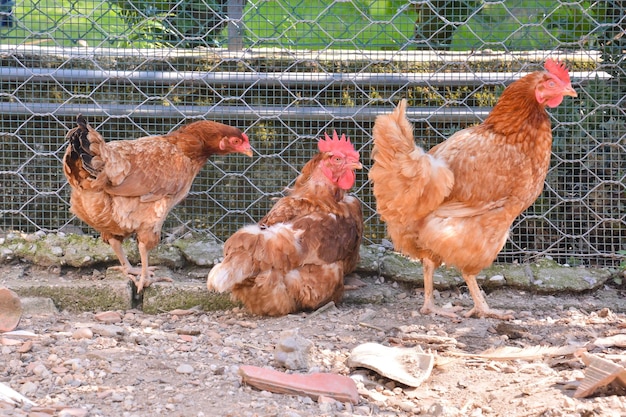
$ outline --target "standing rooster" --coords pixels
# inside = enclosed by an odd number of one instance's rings
[[[355,182],[355,169],[360,169],[359,156],[348,139],[343,135],[339,139],[335,131],[332,139],[326,135],[325,139],[318,142],[319,152],[303,168],[293,187],[285,197],[281,198],[258,224],[246,226],[235,233],[224,244],[224,260],[210,271],[207,282],[208,290],[231,291],[233,298],[239,300],[254,314],[277,316],[303,310],[311,310],[331,301],[337,302],[342,298],[344,288],[343,281],[344,275],[353,271],[357,264],[363,228],[363,221],[360,203],[357,199],[346,194]]]
[[[544,107],[557,107],[565,96],[578,96],[571,85],[568,70],[558,61],[547,60],[544,71],[534,72],[514,82],[505,89],[495,107],[483,123],[458,132],[426,153],[414,143],[412,126],[405,117],[406,101],[402,101],[393,113],[377,117],[373,131],[374,145],[372,153],[374,162],[369,175],[372,182],[378,211],[387,228],[396,250],[423,262],[425,299],[421,312],[455,317],[455,312],[435,307],[433,297],[433,272],[442,262],[460,269],[475,304],[465,316],[490,317],[509,320],[513,314],[489,308],[476,282],[477,273],[491,264],[506,242],[511,224],[518,215],[532,204],[541,193],[550,162],[552,137],[550,119]]]
[[[70,141],[64,157],[64,173],[72,188],[71,201],[71,211],[101,234],[102,239],[112,247],[122,265],[118,268],[130,277],[140,292],[154,281],[167,280],[162,278],[151,279],[154,275],[154,267],[148,267],[148,252],[159,243],[161,228],[166,217],[173,207],[186,197],[195,177],[211,155],[238,152],[252,156],[248,137],[237,128],[210,121],[198,121],[182,127],[166,135],[146,137],[135,140],[123,140],[106,143],[100,134],[93,129],[80,114],[77,119],[78,127],[70,130],[66,137]],[[122,241],[132,234],[136,234],[141,261],[141,268],[132,268],[122,248]]]

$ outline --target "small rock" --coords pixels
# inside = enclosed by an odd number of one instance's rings
[[[22,297],[21,300],[23,308],[23,313],[26,315],[40,314],[45,315],[49,315],[58,313],[58,310],[51,298],[43,297]]]
[[[300,336],[297,329],[283,331],[280,335],[280,338],[274,354],[274,360],[278,366],[293,370],[305,369],[309,369],[309,356],[313,343],[307,339]]]
[[[33,346],[33,341],[31,340],[29,340],[25,342],[16,350],[20,353],[26,353],[31,351]]]
[[[171,402],[174,403],[183,403],[186,397],[186,395],[182,394],[178,394],[171,398]]]
[[[85,417],[88,415],[88,411],[86,409],[78,408],[68,408],[61,410],[58,415],[58,417]]]
[[[121,321],[122,320],[122,316],[118,312],[114,311],[104,311],[106,312],[101,312],[94,315],[96,316],[94,316],[96,320],[105,323],[117,323]]]
[[[87,328],[82,328],[75,330],[72,334],[72,338],[77,339],[90,339],[93,337],[93,333],[91,329]]]
[[[34,365],[32,369],[33,374],[41,377],[45,377],[49,375],[50,371],[46,368],[46,366],[41,363],[37,363],[39,364]]]
[[[191,374],[194,372],[194,368],[191,365],[187,364],[181,364],[176,368],[176,372],[182,374]]]
[[[103,337],[114,337],[122,335],[124,333],[124,329],[122,327],[115,325],[97,325],[92,327],[93,333],[99,335]]]
[[[38,388],[38,384],[35,383],[30,381],[27,381],[21,386],[19,392],[23,395],[27,396],[26,395],[35,393],[36,392]]]
[[[319,404],[319,408],[320,412],[324,414],[328,414],[332,412],[333,410],[333,404],[331,403],[326,402],[322,402],[320,403]]]
[[[180,335],[185,335],[196,336],[200,334],[201,333],[199,329],[187,327],[182,328],[176,329],[176,333]]]

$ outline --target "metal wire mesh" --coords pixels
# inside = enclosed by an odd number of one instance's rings
[[[374,116],[388,112],[401,98],[409,98],[417,141],[428,149],[460,129],[484,119],[506,85],[524,73],[538,69],[547,56],[558,56],[568,61],[579,97],[551,110],[554,137],[553,158],[543,195],[514,223],[509,241],[500,256],[501,261],[521,261],[546,254],[568,263],[617,264],[626,257],[626,123],[625,7],[622,1],[566,2],[519,0],[509,2],[362,0],[149,0],[2,0],[0,7],[0,110],[1,116],[0,180],[5,194],[0,206],[0,226],[3,230],[52,231],[72,227],[95,233],[69,213],[69,189],[61,170],[65,134],[81,112],[109,141],[165,133],[191,120],[212,119],[240,127],[248,133],[257,155],[252,161],[240,156],[214,157],[196,179],[189,196],[170,214],[163,231],[174,238],[190,231],[208,233],[223,241],[241,226],[261,218],[314,152],[317,138],[334,129],[349,135],[360,151],[366,168],[359,173],[354,191],[364,204],[366,242],[380,242],[385,236],[367,178]]]

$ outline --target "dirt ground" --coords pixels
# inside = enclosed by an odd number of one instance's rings
[[[35,334],[1,337],[0,380],[37,404],[16,406],[0,401],[0,416],[195,416],[447,416],[626,416],[625,389],[613,385],[602,388],[591,398],[574,398],[575,388],[586,372],[579,354],[585,351],[617,361],[625,357],[624,348],[598,343],[599,339],[626,333],[625,303],[621,289],[608,288],[586,295],[545,296],[503,289],[486,295],[491,307],[514,309],[517,319],[505,323],[492,319],[451,319],[418,314],[423,299],[421,290],[367,277],[359,277],[367,285],[347,295],[344,303],[315,312],[271,318],[253,316],[240,309],[215,312],[192,311],[147,315],[138,310],[114,312],[108,322],[94,312],[25,315],[18,328]],[[238,371],[240,365],[256,365],[293,373],[326,372],[351,376],[359,388],[359,404],[261,391],[242,383]],[[347,360],[353,348],[368,341],[390,346],[418,347],[434,355],[435,367],[421,386],[413,389],[365,369],[348,367]],[[292,329],[311,342],[307,370],[284,370],[273,358],[283,331]],[[532,359],[500,360],[454,354],[460,352],[475,354],[504,346],[532,348],[538,346],[569,347],[570,354]],[[438,303],[471,307],[471,300],[463,289],[439,293]],[[384,293],[383,301],[369,302],[363,300],[379,300],[377,293]]]

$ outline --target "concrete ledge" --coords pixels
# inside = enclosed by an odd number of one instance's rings
[[[176,309],[184,309],[197,308],[208,311],[231,309],[237,305],[230,300],[229,294],[219,294],[215,292],[208,292],[205,281],[195,280],[192,281],[176,281],[172,283],[155,283],[144,290],[142,309],[145,313],[153,314],[170,311]]]
[[[206,274],[221,255],[222,248],[219,243],[205,239],[180,239],[174,244],[163,244],[151,253],[151,265],[158,265],[157,275],[172,277],[174,283],[155,283],[136,298],[129,280],[118,271],[109,268],[103,273],[103,262],[110,266],[118,263],[110,257],[110,248],[97,239],[86,236],[66,235],[25,235],[15,234],[0,241],[0,284],[13,290],[21,297],[37,297],[41,300],[50,298],[58,310],[81,311],[126,310],[136,308],[151,314],[178,309],[224,310],[236,306],[227,294],[217,294],[206,289]],[[497,264],[484,270],[478,278],[479,285],[488,292],[506,288],[526,291],[536,294],[577,294],[601,290],[615,271],[601,268],[567,267],[547,258],[528,264]],[[373,283],[379,277],[402,283],[404,287],[423,287],[422,265],[379,245],[361,246],[361,260],[357,267],[357,273],[363,280]],[[348,304],[382,304],[395,300],[397,290],[389,285],[369,285],[361,290],[346,292],[343,303]],[[435,274],[435,287],[440,290],[450,289],[466,285],[456,269],[439,268]],[[128,242],[130,262],[137,263],[133,242]]]
[[[77,278],[66,279],[61,277],[36,273],[32,277],[4,281],[3,285],[13,290],[21,297],[36,297],[40,299],[51,299],[59,310],[66,310],[75,312],[86,311],[127,310],[133,308],[133,302],[132,289],[129,281],[107,279],[95,281]]]

